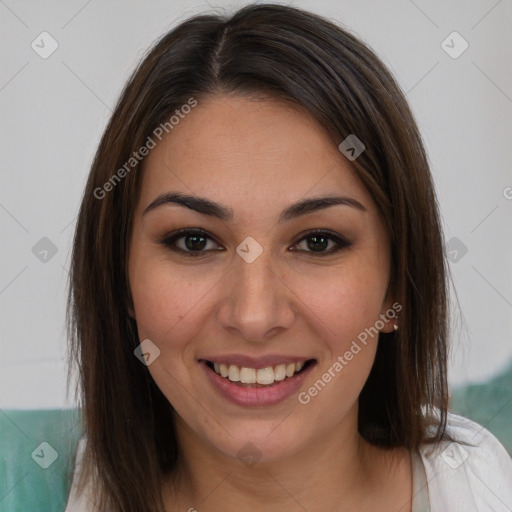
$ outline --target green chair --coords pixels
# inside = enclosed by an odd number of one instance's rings
[[[77,444],[82,432],[80,413],[76,410],[0,410],[0,512],[64,512],[72,478],[73,462]]]
[[[454,412],[471,419],[483,426],[497,437],[512,457],[512,363],[506,371],[491,380],[481,384],[471,385],[452,390],[450,409]]]

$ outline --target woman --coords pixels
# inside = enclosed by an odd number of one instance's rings
[[[414,119],[396,82],[372,51],[348,32],[311,13],[278,5],[253,5],[229,17],[197,16],[183,23],[160,40],[141,63],[124,90],[96,154],[83,199],[74,242],[69,309],[73,360],[78,365],[85,428],[67,510],[135,511],[222,510],[392,511],[507,510],[512,506],[512,463],[504,448],[490,433],[470,420],[448,413],[446,270],[438,208],[425,152]]]

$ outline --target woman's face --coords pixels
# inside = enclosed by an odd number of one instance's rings
[[[178,413],[177,428],[182,437],[224,456],[272,461],[289,457],[333,434],[349,441],[357,435],[357,399],[371,369],[378,343],[374,328],[389,332],[393,322],[381,322],[393,301],[386,298],[390,269],[390,250],[386,229],[371,196],[356,176],[351,164],[310,116],[272,101],[256,101],[239,97],[216,96],[200,102],[146,157],[140,198],[135,213],[129,260],[129,279],[140,340],[150,355],[148,368],[153,379]],[[324,197],[345,198],[330,203],[306,203]],[[204,230],[198,233],[172,235],[179,229]],[[176,194],[194,197],[180,204]]]

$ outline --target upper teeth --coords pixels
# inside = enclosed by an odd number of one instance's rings
[[[214,369],[216,373],[228,379],[233,382],[240,382],[250,384],[256,383],[264,385],[268,385],[274,383],[274,381],[281,381],[288,377],[292,377],[297,372],[301,370],[304,366],[305,362],[297,362],[299,363],[280,364],[276,366],[257,369],[224,364],[214,363]]]

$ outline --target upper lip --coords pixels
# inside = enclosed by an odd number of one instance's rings
[[[241,354],[224,354],[226,355],[211,356],[207,356],[199,358],[199,361],[203,360],[218,364],[235,365],[241,367],[252,368],[257,369],[274,366],[281,364],[285,364],[305,362],[314,358],[308,357],[285,355],[269,355],[257,357],[253,357]]]

